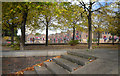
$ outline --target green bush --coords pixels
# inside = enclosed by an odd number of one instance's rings
[[[20,50],[20,45],[15,45],[13,49],[16,50]]]
[[[97,42],[99,40],[95,39],[92,39],[93,42]]]
[[[78,40],[81,42],[82,40],[83,39]]]
[[[13,43],[15,44],[10,46],[14,49],[12,50],[20,50],[20,37],[18,35],[15,39],[16,43]]]
[[[20,37],[18,35],[15,40],[16,40],[16,44],[20,44]]]
[[[14,45],[14,50],[20,50],[20,36],[17,36],[16,39],[16,43],[14,43],[15,47]]]
[[[68,43],[71,45],[77,45],[79,42],[79,40],[72,40]]]

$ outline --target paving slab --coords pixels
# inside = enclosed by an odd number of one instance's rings
[[[88,51],[75,51],[80,53],[81,52],[85,54],[90,54],[95,56],[99,58],[97,59],[91,63],[88,64],[80,68],[73,72],[71,73],[74,74],[118,74],[118,49],[96,49],[94,50],[86,52]]]
[[[79,56],[69,55],[62,55],[61,57],[73,62],[83,66],[84,65],[88,63],[89,62],[88,59],[77,57]]]
[[[54,74],[69,74],[70,72],[58,65],[54,62],[44,62],[45,65],[47,69],[48,69]]]
[[[43,67],[35,66],[34,68],[35,70],[38,75],[43,74],[52,74],[46,67],[42,66]]]
[[[118,68],[116,67],[115,69],[114,65],[118,65],[118,63],[112,62],[112,64],[110,64],[110,62],[102,60],[103,59],[99,59],[95,60],[95,61],[84,66],[78,69],[71,74],[116,74],[117,73],[118,75],[118,69],[116,72],[112,72],[112,69],[115,70]]]
[[[35,71],[24,71],[24,76],[38,76]]]
[[[96,59],[97,57],[87,54],[83,54],[82,52],[78,53],[80,52],[71,51],[69,51],[66,53],[77,56],[88,59],[90,57],[92,59]]]
[[[67,60],[62,58],[55,58],[54,61],[59,65],[71,72],[75,70],[81,66],[79,65],[77,65],[77,64]]]

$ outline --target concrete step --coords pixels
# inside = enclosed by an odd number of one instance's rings
[[[24,76],[38,76],[36,72],[34,71],[24,71]]]
[[[70,61],[78,64],[78,65],[82,65],[82,66],[86,64],[87,64],[88,60],[89,59],[82,58],[77,56],[71,55],[67,54],[69,55],[61,55],[61,57]]]
[[[52,74],[46,67],[42,66],[43,67],[35,66],[34,68],[36,72],[39,76],[42,74]]]
[[[97,57],[90,55],[86,54],[88,55],[78,52],[73,51],[69,51],[66,53],[77,56],[88,59],[89,58],[93,59],[93,60],[97,58]]]
[[[69,74],[69,71],[68,71],[55,63],[56,62],[44,62],[45,67],[50,70],[53,74]]]
[[[79,65],[77,65],[77,64],[67,60],[62,58],[55,58],[54,61],[59,65],[71,72],[75,70],[81,66]]]

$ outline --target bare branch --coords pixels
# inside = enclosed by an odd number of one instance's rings
[[[94,2],[96,1],[92,2],[92,5],[97,2]]]
[[[90,12],[92,12],[99,11],[101,8],[101,7],[97,9],[93,11]]]
[[[5,27],[10,28],[5,24],[4,23]],[[9,26],[10,26],[10,25],[9,24]]]
[[[86,6],[84,2],[82,1],[83,2],[78,2],[84,7],[85,11],[87,10],[88,12],[89,10]]]
[[[103,12],[99,11],[98,10],[99,13],[104,14]]]
[[[44,25],[46,25],[48,24],[44,22],[46,21],[43,21]]]
[[[92,1],[92,5],[95,3],[99,1],[100,0],[97,0],[93,2]]]
[[[91,12],[99,11],[102,7],[106,7],[104,6],[99,2],[98,2],[100,6],[99,8]]]
[[[84,10],[81,14],[81,17],[83,17],[83,13],[87,12],[85,11]],[[86,14],[87,16],[87,13]]]
[[[52,17],[50,15],[49,21],[48,19],[48,24],[52,23],[51,22]]]
[[[77,17],[76,22],[75,20],[75,24],[81,19]]]

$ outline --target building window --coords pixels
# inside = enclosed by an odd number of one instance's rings
[[[107,34],[107,32],[104,33]]]
[[[81,34],[79,37],[81,38]]]

